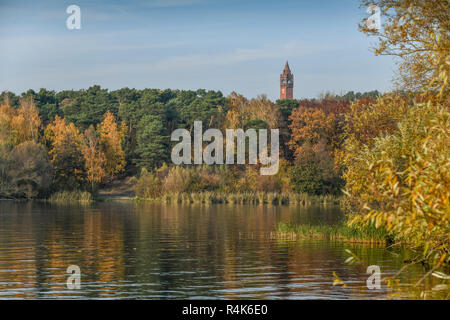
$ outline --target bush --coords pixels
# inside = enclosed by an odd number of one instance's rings
[[[293,190],[298,193],[306,193],[312,195],[332,194],[337,195],[341,193],[340,190],[343,184],[342,178],[337,174],[328,175],[326,171],[314,162],[309,162],[307,163],[297,164],[291,167],[290,170],[291,182],[293,186]]]
[[[391,123],[385,132],[380,132],[376,137],[363,141],[356,135],[351,133],[347,142],[345,162],[347,169],[344,176],[346,180],[347,207],[351,214],[351,224],[363,226],[373,223],[377,227],[382,227],[394,234],[396,240],[410,242],[413,248],[422,249],[420,260],[428,260],[436,266],[449,263],[450,240],[450,111],[445,107],[419,104],[402,111],[395,125]],[[360,110],[354,117],[359,118],[372,117],[380,119],[385,115],[379,115],[387,109],[385,101],[379,100],[377,104],[373,105],[368,110]],[[397,108],[395,104],[388,104],[393,109]]]
[[[169,169],[168,173],[163,182],[163,191],[167,193],[179,193],[197,191],[196,187],[199,183],[199,176],[194,170],[190,170],[182,167],[176,166]]]
[[[144,167],[141,172],[140,177],[137,182],[134,188],[137,197],[141,198],[146,199],[156,198],[161,195],[161,183],[159,178],[154,174],[150,172],[149,173]]]
[[[53,173],[52,167],[47,156],[47,153],[42,145],[32,141],[26,141],[13,148],[5,146],[1,146],[0,169],[1,180],[0,185],[0,193],[7,197],[24,198],[33,198],[46,193],[52,181]]]

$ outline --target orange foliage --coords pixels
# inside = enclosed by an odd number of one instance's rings
[[[295,109],[294,109],[289,119],[291,120],[290,128],[292,132],[291,139],[288,144],[297,159],[303,156],[306,150],[306,146],[316,145],[323,141],[330,142],[333,134],[335,122],[335,118],[334,114],[327,114],[320,109],[301,106]]]

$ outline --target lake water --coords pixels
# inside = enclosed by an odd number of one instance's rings
[[[350,249],[368,264],[380,266],[383,278],[398,271],[407,252],[375,246],[337,242],[278,240],[273,237],[276,224],[281,221],[302,224],[335,224],[343,217],[338,207],[313,207],[305,208],[280,206],[210,205],[165,205],[152,203],[106,202],[89,205],[54,205],[32,202],[23,203],[0,201],[0,298],[72,298],[185,299],[360,299],[385,298],[391,292],[383,285],[379,290],[369,290],[366,285],[367,275],[365,266],[349,266],[345,262],[349,255],[344,249]],[[69,276],[66,271],[71,264],[81,268],[81,289],[67,289],[66,282]],[[417,266],[401,277],[402,283],[411,284],[421,277],[423,270]],[[332,285],[335,271],[346,284],[345,288]]]

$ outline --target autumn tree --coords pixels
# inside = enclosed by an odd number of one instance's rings
[[[334,167],[333,149],[336,132],[336,114],[331,112],[327,113],[318,107],[309,107],[301,105],[293,111],[290,117],[290,124],[291,138],[288,144],[295,156],[295,164],[291,171],[292,180],[295,191],[314,194],[333,193],[339,193],[339,189],[342,182],[339,175],[339,170]]]
[[[39,111],[31,97],[25,97],[20,100],[20,107],[17,109],[12,108],[8,105],[0,106],[0,140],[17,145],[26,141],[38,141],[39,135],[41,128],[41,120],[39,116]]]
[[[10,106],[14,108],[18,107],[19,103],[20,97],[13,93],[14,92],[6,91],[2,91],[4,92],[0,93],[0,104]]]
[[[251,99],[247,109],[249,116],[247,122],[251,120],[262,120],[267,124],[269,128],[274,129],[279,129],[282,124],[281,122],[282,118],[279,106],[274,103],[268,99],[266,95],[258,95],[256,99]]]
[[[33,198],[47,191],[52,182],[53,174],[53,170],[46,151],[42,144],[31,141],[27,141],[16,146],[10,154],[11,165],[9,169],[9,174],[10,180],[14,185],[14,194],[19,197]]]
[[[19,108],[12,108],[8,103],[0,107],[0,177],[2,181],[0,183],[0,193],[4,196],[33,198],[45,191],[49,186],[52,180],[52,169],[44,146],[37,142],[39,137],[41,127],[41,123],[38,110],[32,98],[33,97],[22,97]],[[5,102],[9,103],[8,97]]]
[[[378,36],[379,42],[375,50],[375,55],[391,55],[399,58],[399,79],[402,86],[408,90],[419,91],[429,91],[437,93],[439,97],[446,101],[448,97],[448,77],[450,69],[450,2],[446,0],[360,0],[364,7],[377,6],[381,12],[383,24],[379,30],[368,26],[365,18],[359,25],[361,31],[369,35]]]
[[[84,179],[84,158],[82,153],[83,143],[83,137],[73,123],[66,124],[66,120],[56,116],[54,121],[48,125],[45,131],[46,138],[50,143],[50,149],[49,153],[55,174],[55,183],[58,188],[65,189],[76,189],[82,187]]]
[[[84,132],[84,144],[82,150],[85,162],[85,167],[87,179],[91,184],[91,190],[94,190],[95,184],[101,183],[106,176],[105,166],[106,162],[106,158],[104,153],[100,148],[100,140],[97,135],[93,126],[92,125]]]
[[[393,234],[394,240],[407,242],[410,249],[415,249],[417,253],[414,262],[431,263],[433,270],[450,265],[449,249],[450,237],[450,113],[445,106],[426,104],[401,107],[398,101],[381,99],[376,103],[356,112],[355,121],[351,124],[346,146],[345,164],[346,196],[345,200],[350,223],[357,227],[371,225],[384,228]],[[385,114],[391,109],[390,115]]]
[[[31,140],[36,142],[38,140],[39,132],[41,125],[41,120],[39,116],[39,111],[34,101],[31,97],[26,97],[21,99],[19,108],[16,115],[12,120],[12,127],[18,134],[18,143]]]
[[[243,96],[234,92],[228,96],[228,111],[226,115],[226,119],[225,124],[227,128],[244,128],[249,121],[258,120],[264,121],[268,126],[269,128],[278,129],[280,128],[282,117],[280,111],[280,107],[269,100],[265,95],[261,95],[254,99],[248,100]]]
[[[124,123],[119,128],[113,114],[107,111],[101,124],[99,124],[97,130],[100,136],[100,142],[101,148],[105,156],[105,171],[108,176],[112,177],[120,173],[124,170],[126,162],[125,161],[125,154],[122,145],[127,128]]]
[[[0,145],[0,196],[4,197],[23,198],[34,198],[40,195],[44,195],[50,186],[52,181],[53,173],[51,165],[49,161],[47,153],[43,145],[32,141],[26,141],[14,147],[8,147],[4,145]]]
[[[351,141],[355,141],[358,145],[370,143],[375,137],[392,133],[396,130],[398,121],[404,116],[410,107],[406,98],[395,95],[386,95],[376,101],[370,100],[362,100],[354,102],[350,107],[350,111],[346,116],[346,122],[344,130],[347,140],[347,144]]]
[[[249,102],[247,98],[246,99],[243,95],[233,92],[227,97],[228,103],[228,111],[226,115],[226,122],[225,124],[227,128],[244,128],[245,123],[248,119],[247,110]]]
[[[0,108],[0,144],[12,143],[11,130],[11,121],[14,115],[14,110],[8,105],[1,105]]]
[[[301,158],[304,153],[304,147],[307,145],[315,145],[322,141],[329,143],[332,137],[335,119],[333,114],[327,114],[321,110],[316,108],[310,108],[301,106],[298,108],[294,109],[290,117],[291,122],[290,127],[292,133],[291,140],[287,143],[293,151],[296,158]]]

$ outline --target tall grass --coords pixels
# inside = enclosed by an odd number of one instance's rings
[[[170,203],[211,203],[242,204],[265,205],[292,205],[290,206],[300,205],[304,206],[314,204],[339,204],[339,197],[328,195],[317,195],[319,196],[305,194],[291,193],[265,192],[254,192],[232,193],[223,193],[204,191],[206,192],[192,193],[171,193],[163,194],[160,198],[163,202]]]
[[[52,194],[48,200],[48,202],[55,203],[89,203],[93,201],[93,198],[90,192],[82,191],[75,190],[77,191],[63,191]]]
[[[390,240],[390,235],[386,230],[370,225],[363,228],[357,228],[348,226],[344,224],[334,225],[294,225],[282,222],[276,226],[276,237],[283,239],[315,239],[337,241],[359,242],[387,244]]]

